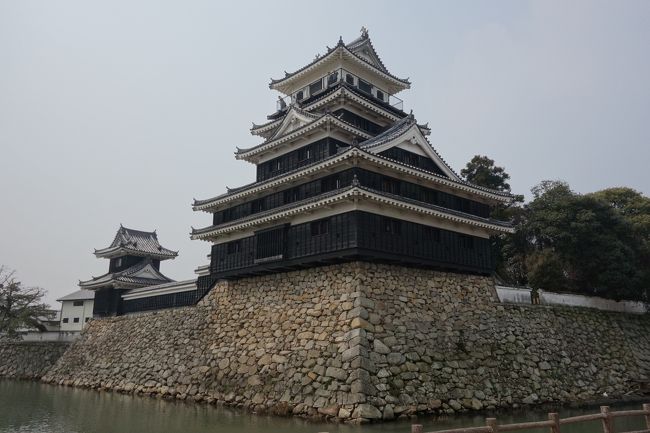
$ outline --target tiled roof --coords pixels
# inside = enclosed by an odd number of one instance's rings
[[[360,56],[355,52],[361,45],[366,44],[372,47],[372,45],[366,32],[367,43],[364,39],[362,42],[363,35],[347,45],[343,42],[342,37],[334,48],[329,48],[326,54],[322,56],[318,55],[313,61],[301,68],[291,73],[285,72],[285,77],[278,79],[272,79],[269,87],[273,88],[273,85],[284,81],[306,70],[325,59],[338,49],[342,49],[346,51],[357,59],[376,69],[378,71],[403,84],[408,87],[410,84],[409,80],[397,77],[393,74],[389,73],[373,47],[372,50],[380,63],[376,66]]]
[[[455,180],[424,169],[406,164],[378,154],[373,154],[363,149],[351,147],[343,151],[319,161],[300,167],[259,182],[253,182],[234,188],[229,188],[227,192],[207,199],[199,200],[195,199],[192,206],[195,211],[201,210],[205,211],[209,211],[205,206],[215,203],[239,193],[272,184],[276,184],[284,179],[292,178],[303,175],[303,172],[316,169],[320,166],[328,164],[333,160],[346,157],[357,152],[361,154],[360,156],[377,160],[429,177],[450,187],[455,188],[460,188],[470,192],[475,192],[480,191],[493,197],[501,197],[500,201],[507,201],[512,199],[512,195],[508,193],[479,186],[463,180]]]
[[[384,72],[384,73],[389,74],[387,69],[374,47],[370,38],[368,32],[365,28],[362,28],[360,37],[345,45],[349,50],[356,53],[361,50],[366,46],[372,54],[374,56],[378,63],[376,67]]]
[[[364,138],[371,137],[367,132],[352,124],[336,117],[330,113],[326,113],[315,117],[312,121],[285,133],[280,136],[269,139],[258,145],[246,149],[237,148],[235,154],[237,159],[245,159],[251,156],[276,146],[276,145],[290,140],[298,136],[304,132],[308,131],[326,122],[331,122],[331,124],[353,133],[360,137]]]
[[[90,280],[78,282],[80,287],[97,288],[107,286],[117,286],[124,285],[128,287],[155,285],[174,281],[167,277],[151,266],[151,270],[152,278],[137,276],[139,272],[144,270],[148,265],[152,265],[152,260],[148,258],[133,266],[119,272],[107,273],[98,277],[94,277]]]
[[[413,116],[408,116],[396,122],[388,129],[372,138],[361,142],[359,146],[364,149],[369,149],[385,143],[397,138],[408,131],[416,122]]]
[[[137,288],[130,290],[122,295],[122,299],[127,300],[166,295],[177,293],[192,291],[196,291],[196,279],[191,279],[193,280],[178,281],[156,285]]]
[[[175,258],[179,253],[168,249],[161,246],[159,242],[155,231],[149,232],[131,229],[121,226],[120,227],[113,241],[109,247],[103,249],[95,250],[95,255],[98,257],[110,258],[128,254],[140,256],[149,256],[161,259]]]
[[[435,215],[457,222],[461,222],[481,227],[504,232],[513,232],[513,227],[510,223],[474,215],[388,193],[362,186],[353,181],[351,186],[335,190],[299,201],[281,206],[225,223],[192,230],[191,235],[192,239],[203,239],[223,230],[232,230],[243,224],[248,228],[271,219],[276,219],[283,215],[291,215],[297,212],[304,212],[303,208],[309,207],[313,208],[344,199],[350,194],[361,194],[368,197],[373,197],[387,203],[392,203],[406,209],[425,209]]]
[[[428,147],[433,154],[439,161],[438,165],[444,165],[440,167],[443,171],[448,170],[449,177],[454,178],[458,181],[464,182],[461,178],[442,157],[426,138],[426,132],[423,132],[423,126],[419,125],[412,114],[396,122],[392,127],[372,138],[361,143],[360,147],[365,150],[373,148],[389,142],[399,137],[407,132],[415,125],[422,136]],[[426,129],[427,132],[431,130]]]
[[[94,299],[95,292],[90,290],[81,289],[81,290],[76,291],[56,300],[60,302],[64,301],[87,300]]]

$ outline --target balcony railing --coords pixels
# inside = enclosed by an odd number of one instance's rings
[[[352,87],[358,90],[367,97],[381,105],[384,105],[403,112],[403,101],[399,98],[370,83],[342,68],[339,68],[323,76],[306,86],[283,98],[279,98],[277,102],[277,108],[278,112],[286,110],[290,105],[295,104],[299,106],[310,102],[333,87],[343,82]]]

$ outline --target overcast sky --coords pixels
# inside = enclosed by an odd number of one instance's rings
[[[120,223],[132,228],[157,231],[162,245],[180,251],[178,259],[163,263],[161,270],[172,279],[192,279],[195,266],[207,263],[210,243],[189,240],[190,228],[210,225],[210,215],[191,211],[191,199],[213,196],[254,179],[254,165],[233,159],[234,146],[249,147],[261,141],[248,133],[252,120],[260,124],[275,108],[276,93],[268,89],[269,79],[300,68],[343,36],[345,42],[357,37],[362,24],[368,28],[375,47],[391,72],[411,79],[412,89],[398,95],[421,123],[430,122],[432,143],[457,172],[475,153],[488,155],[511,174],[514,193],[526,193],[542,179],[564,179],[579,193],[626,185],[650,194],[650,1],[455,1],[442,2],[268,1],[256,3],[203,1],[0,1],[0,264],[13,268],[24,283],[48,289],[48,302],[77,289],[78,280],[106,273],[107,261],[94,258],[92,250],[109,245]]]

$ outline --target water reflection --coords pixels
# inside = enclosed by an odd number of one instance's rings
[[[0,433],[30,432],[37,433],[118,433],[130,432],[147,433],[256,433],[314,433],[318,432],[363,433],[409,433],[411,420],[366,426],[315,423],[300,419],[253,415],[246,412],[222,407],[138,397],[107,392],[100,392],[28,382],[0,380]],[[484,425],[485,414],[480,415],[431,419],[420,418],[417,422],[425,425],[425,431],[449,428]],[[511,415],[498,414],[500,423],[547,419],[545,412],[519,412]],[[643,418],[621,420],[617,420],[616,431],[637,430],[644,428]],[[592,422],[561,430],[570,433],[589,433],[602,431],[599,422]],[[569,409],[560,411],[563,417],[596,412],[597,408],[583,409]],[[638,409],[642,404],[636,403],[623,407]],[[529,430],[533,432],[544,432],[548,430]]]

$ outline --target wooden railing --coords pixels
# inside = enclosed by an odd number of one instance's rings
[[[550,433],[561,433],[561,427],[565,425],[597,420],[602,420],[602,433],[614,433],[613,424],[613,419],[622,417],[639,416],[644,416],[646,427],[644,430],[639,430],[631,432],[616,432],[619,433],[650,433],[650,404],[644,404],[642,410],[610,411],[609,406],[601,406],[601,412],[599,413],[577,416],[561,419],[557,413],[548,413],[548,420],[540,421],[506,424],[499,425],[497,418],[486,418],[486,426],[442,430],[429,433],[491,433],[515,431],[538,428],[548,428]],[[423,426],[419,424],[415,424],[411,426],[411,433],[424,433]]]

